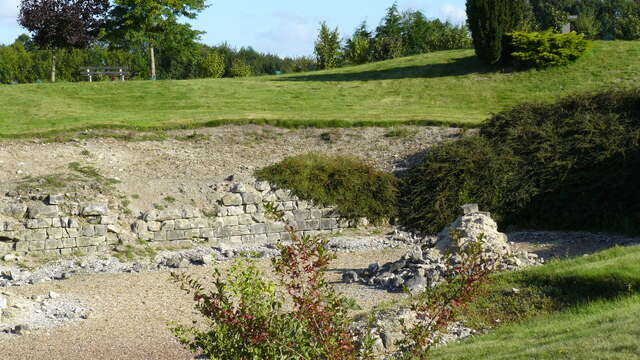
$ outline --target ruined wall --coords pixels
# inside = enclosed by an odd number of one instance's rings
[[[234,246],[266,244],[288,239],[289,235],[284,228],[285,224],[266,219],[264,205],[269,202],[278,210],[284,212],[286,220],[307,236],[336,231],[349,225],[345,222],[341,222],[331,208],[317,207],[292,195],[289,191],[276,189],[263,181],[252,184],[235,184],[224,192],[215,207],[217,211],[204,213],[199,208],[179,208],[147,211],[136,217],[118,212],[114,207],[107,204],[88,202],[79,202],[65,195],[53,194],[41,200],[26,200],[7,197],[0,201],[0,256],[12,253],[18,254],[65,255],[78,251],[85,253],[106,252],[121,244],[139,244],[184,246],[196,243],[204,243],[214,246]]]

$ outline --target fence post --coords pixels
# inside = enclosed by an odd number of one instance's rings
[[[90,82],[92,82],[92,76],[90,72],[90,69],[88,68],[86,69],[89,81]]]

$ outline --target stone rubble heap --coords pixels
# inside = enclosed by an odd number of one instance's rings
[[[91,309],[87,306],[87,302],[83,299],[67,295],[61,295],[54,292],[51,292],[45,296],[34,296],[30,298],[21,297],[9,292],[2,292],[0,295],[0,337],[4,334],[26,335],[34,331],[59,326],[66,323],[87,319],[90,315]]]
[[[413,292],[419,292],[429,287],[433,287],[445,280],[446,274],[453,264],[448,264],[444,254],[449,252],[453,255],[450,260],[454,263],[459,263],[462,259],[456,252],[458,248],[456,244],[462,247],[471,242],[479,241],[483,250],[483,257],[490,259],[500,259],[499,268],[503,270],[511,270],[527,266],[536,265],[542,263],[537,255],[518,250],[509,243],[506,235],[498,231],[496,222],[492,219],[489,213],[479,211],[476,204],[462,206],[462,215],[439,234],[434,247],[425,249],[420,246],[415,247],[400,259],[380,266],[376,263],[372,264],[366,269],[359,271],[348,271],[343,276],[343,280],[348,283],[357,282],[386,289],[390,291],[401,291],[405,288]]]

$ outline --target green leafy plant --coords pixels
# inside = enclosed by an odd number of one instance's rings
[[[223,277],[218,268],[214,270],[212,289],[208,289],[200,282],[187,274],[172,273],[172,277],[180,284],[183,290],[193,294],[197,310],[207,319],[205,328],[189,327],[176,325],[171,329],[179,341],[195,352],[200,352],[212,359],[321,359],[344,360],[370,359],[369,350],[360,348],[349,329],[350,321],[347,315],[349,302],[336,294],[325,278],[326,266],[335,257],[326,250],[327,240],[297,235],[293,228],[286,225],[292,241],[290,245],[277,245],[282,255],[273,259],[272,264],[281,284],[286,290],[285,294],[278,291],[275,283],[264,279],[264,275],[258,270],[252,261],[245,259],[237,260],[230,270],[228,278]],[[291,311],[283,307],[285,295],[292,304]]]
[[[351,220],[366,218],[373,223],[381,223],[396,216],[397,208],[397,179],[392,175],[378,170],[354,157],[335,155],[324,155],[311,153],[288,158],[277,164],[259,170],[255,173],[259,180],[264,180],[276,185],[280,188],[287,189],[302,199],[311,200],[324,206],[335,206],[338,214],[344,219]]]
[[[239,59],[235,59],[232,64],[232,65],[230,69],[230,73],[232,77],[248,77],[252,75],[252,70],[250,66],[246,64],[243,60]]]
[[[589,49],[590,45],[589,41],[585,40],[584,35],[573,32],[566,34],[556,34],[549,30],[544,32],[534,32],[530,33],[522,32],[514,32],[507,34],[506,39],[508,45],[506,51],[509,53],[504,57],[511,57],[517,64],[527,67],[535,67],[542,68],[552,66],[559,66],[566,65],[578,59]]]

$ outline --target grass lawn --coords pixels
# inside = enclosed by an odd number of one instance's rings
[[[640,359],[640,246],[615,248],[579,259],[553,262],[545,266],[514,273],[500,274],[489,295],[473,306],[475,313],[484,314],[486,318],[495,317],[508,318],[515,309],[520,316],[530,314],[528,319],[502,326],[486,335],[475,337],[467,341],[443,347],[434,352],[434,359],[622,359]],[[505,295],[505,288],[521,288],[520,301],[508,300],[515,295]],[[547,311],[534,308],[535,303],[549,302],[561,311]]]
[[[640,81],[640,42],[598,41],[590,52],[576,63],[566,67],[510,73],[492,72],[475,58],[472,50],[445,51],[330,71],[239,79],[193,80],[183,81],[146,81],[9,85],[0,85],[0,136],[9,137],[37,135],[90,128],[119,128],[147,130],[212,126],[228,123],[265,123],[281,126],[355,126],[411,124],[453,124],[463,126],[475,126],[491,114],[525,101],[552,101],[561,96],[580,91],[599,90],[618,85],[632,86]]]

